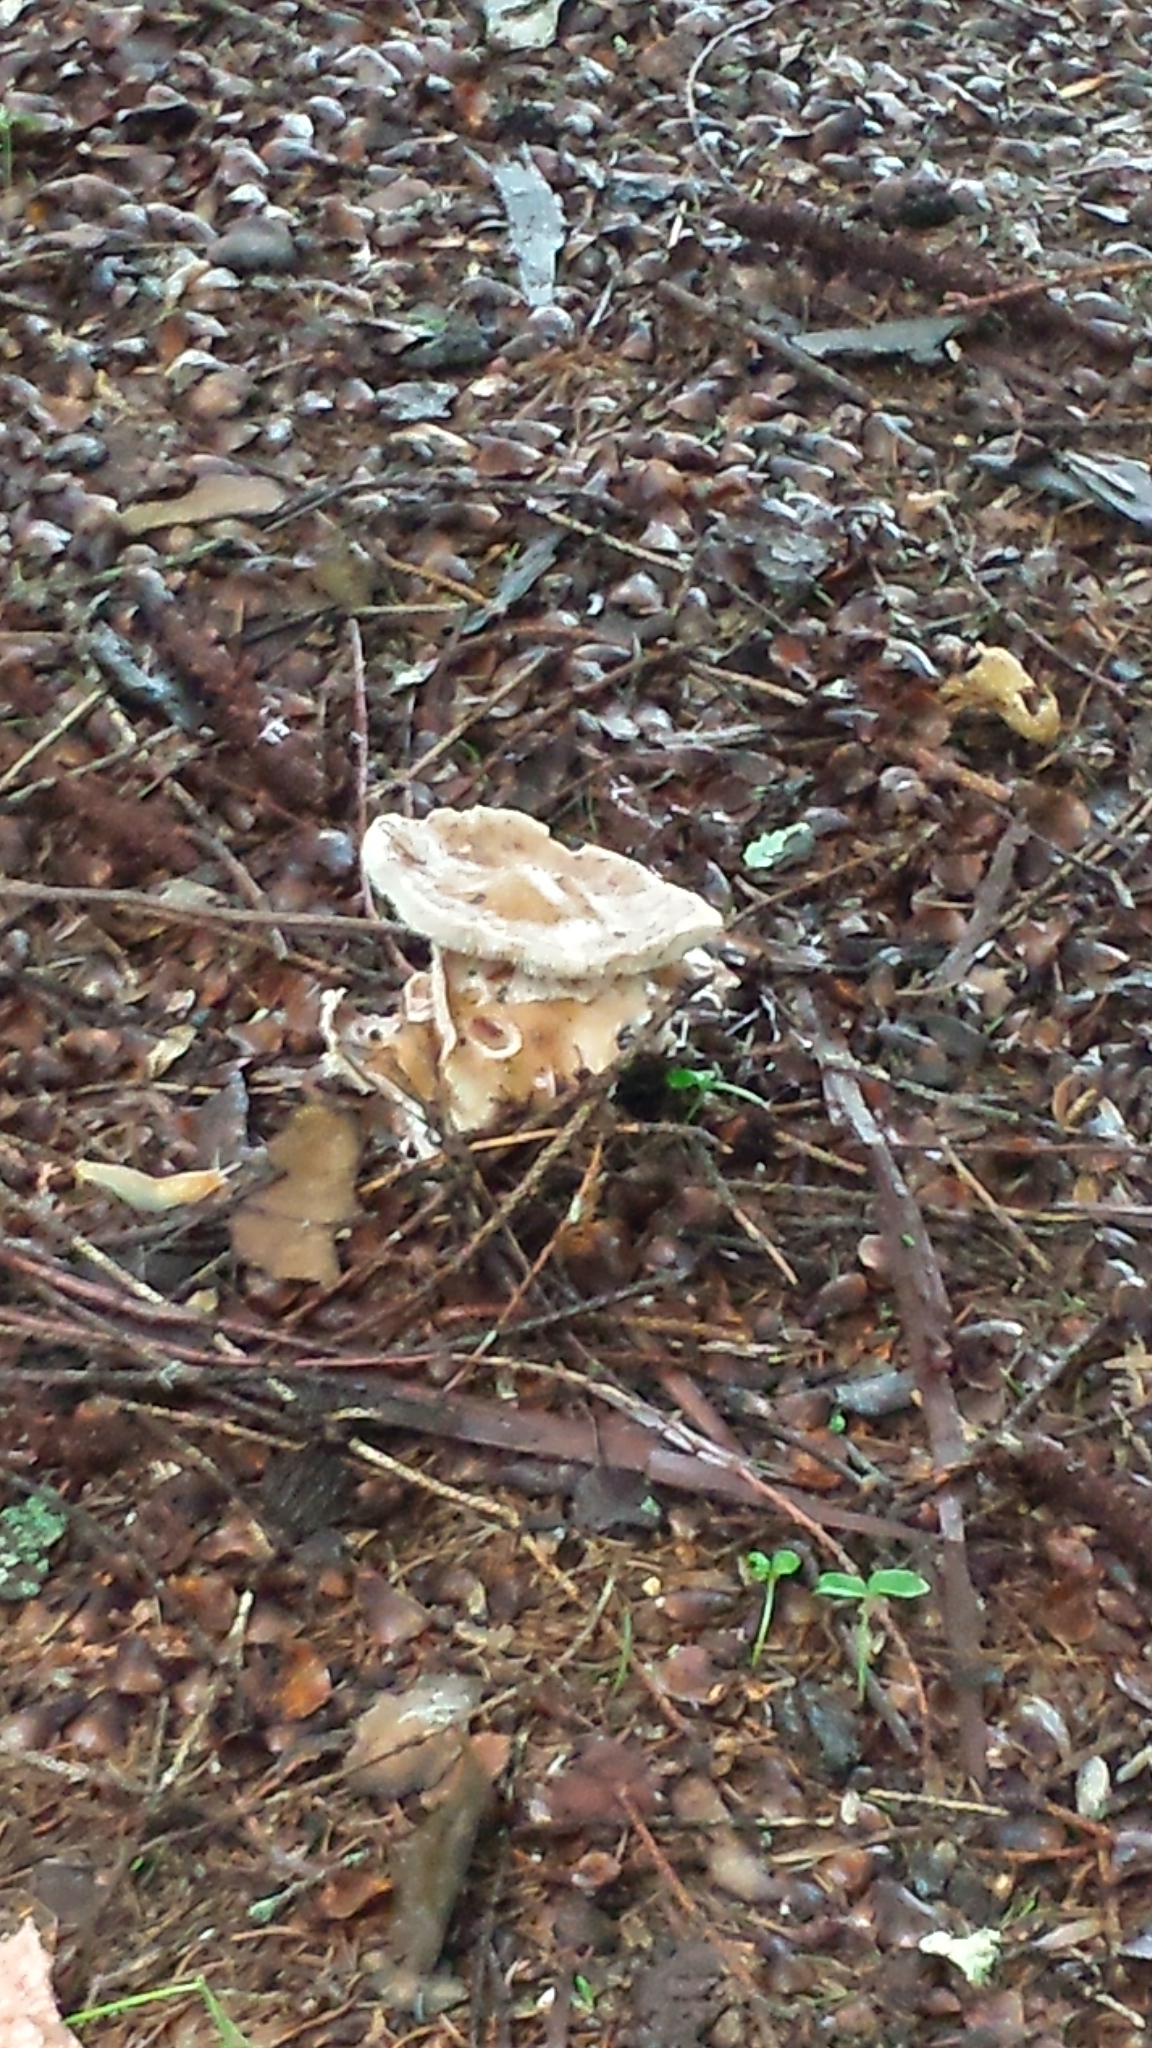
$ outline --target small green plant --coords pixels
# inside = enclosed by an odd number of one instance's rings
[[[200,1999],[217,2031],[221,2048],[252,2048],[249,2040],[232,2022],[220,2001],[202,1974],[194,1978],[159,1987],[154,1990],[128,1996],[76,2012],[68,2016],[67,2024],[73,2027],[82,2026],[101,2019],[116,2019],[153,2003],[194,1996]]]
[[[867,1579],[854,1573],[824,1572],[817,1579],[815,1591],[830,1599],[856,1602],[858,1609],[855,1636],[855,1655],[859,1697],[864,1698],[873,1653],[872,1622],[884,1602],[891,1599],[909,1600],[921,1597],[930,1591],[930,1584],[919,1573],[901,1568],[880,1568],[872,1572]]]
[[[0,187],[6,192],[11,190],[14,177],[14,144],[21,134],[34,135],[42,132],[42,124],[35,116],[13,111],[5,102],[0,101]]]
[[[588,1978],[582,1974],[576,1973],[572,1981],[571,2002],[574,2009],[584,2017],[594,2016],[596,2000],[595,1992]]]
[[[744,1559],[744,1569],[749,1582],[764,1586],[763,1599],[759,1622],[751,1653],[751,1667],[755,1669],[763,1653],[771,1627],[777,1586],[782,1579],[792,1576],[801,1568],[801,1557],[791,1548],[781,1548],[770,1554],[757,1550],[748,1551]]]
[[[714,1095],[731,1097],[764,1109],[763,1098],[754,1093],[726,1080],[717,1067],[677,1067],[669,1070],[665,1078],[669,1090],[690,1095],[694,1098],[687,1109],[689,1118],[695,1115],[710,1096]]]
[[[49,1573],[52,1552],[67,1530],[67,1516],[48,1495],[33,1491],[20,1501],[11,1504],[0,1511],[0,1599],[16,1601],[33,1598],[41,1589]]]

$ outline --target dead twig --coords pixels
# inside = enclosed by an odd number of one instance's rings
[[[1028,280],[974,297],[956,296],[954,310],[967,314],[976,314],[1020,303],[1053,290],[1072,290],[1086,283],[1119,276],[1140,274],[1152,267],[1152,257],[1100,261],[1082,265],[1051,278]],[[945,300],[946,310],[953,310],[952,301]]]
[[[975,896],[971,915],[961,935],[923,986],[931,991],[948,989],[963,981],[983,948],[994,936],[1011,882],[1016,855],[1031,836],[1031,826],[1023,819],[1013,819],[1006,826]]]
[[[52,885],[0,876],[0,899],[65,906],[107,907],[124,912],[146,914],[160,923],[227,926],[273,932],[278,926],[350,936],[373,937],[383,932],[401,932],[406,928],[392,921],[335,915],[258,909],[240,910],[207,904],[186,905],[144,892],[126,889]]]
[[[367,829],[368,819],[367,793],[369,757],[369,728],[365,663],[362,637],[357,619],[350,616],[348,624],[352,669],[352,699],[351,738],[355,753],[355,810],[358,840],[362,843]],[[362,880],[361,891],[366,915],[371,916],[373,908],[367,883]]]
[[[987,1771],[987,1739],[980,1698],[983,1668],[980,1607],[968,1569],[962,1506],[958,1490],[946,1480],[950,1468],[965,1462],[968,1446],[950,1377],[952,1314],[935,1250],[917,1203],[897,1165],[885,1135],[866,1102],[855,1065],[847,1051],[830,1037],[811,998],[802,993],[797,1000],[801,1028],[808,1037],[818,1065],[829,1115],[856,1138],[869,1161],[908,1353],[925,1415],[934,1462],[944,1481],[936,1497],[942,1548],[940,1591],[956,1699],[961,1758],[973,1783],[983,1785]]]

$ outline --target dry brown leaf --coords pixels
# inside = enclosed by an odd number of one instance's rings
[[[356,1214],[355,1177],[360,1141],[357,1121],[349,1112],[314,1103],[297,1110],[283,1131],[270,1142],[267,1155],[282,1177],[242,1202],[232,1220],[232,1244],[237,1257],[277,1280],[310,1281],[328,1287],[337,1283],[340,1271],[335,1243],[336,1231]]]
[[[1020,736],[1043,745],[1051,745],[1059,735],[1061,722],[1058,700],[1048,684],[1038,682],[1008,649],[980,646],[971,667],[946,681],[941,696],[959,712],[994,712]]]
[[[197,1170],[163,1176],[154,1176],[133,1168],[83,1159],[75,1162],[73,1170],[76,1181],[110,1194],[142,1213],[161,1213],[179,1207],[193,1205],[223,1191],[228,1185],[227,1176],[217,1169]]]
[[[327,1665],[314,1647],[307,1642],[294,1642],[287,1647],[283,1669],[273,1690],[273,1705],[280,1718],[291,1723],[307,1719],[326,1703],[331,1695],[333,1682]]]
[[[120,516],[124,531],[133,536],[171,525],[195,525],[225,518],[242,518],[274,513],[283,504],[286,494],[284,488],[269,477],[258,474],[219,473],[201,478],[187,493],[175,498],[143,501],[123,509]]]
[[[416,1790],[424,1790],[441,1778],[459,1753],[460,1730],[478,1703],[479,1688],[474,1681],[447,1673],[416,1680],[402,1692],[382,1694],[358,1719],[345,1771],[357,1788],[392,1800]]]
[[[347,1868],[336,1871],[318,1893],[316,1901],[320,1913],[326,1920],[343,1921],[351,1919],[391,1891],[391,1879],[378,1871],[368,1868]]]
[[[0,2048],[81,2048],[77,2036],[65,2025],[58,2012],[51,1986],[51,1962],[33,1922],[27,1919],[17,1932],[0,1941]]]
[[[561,1772],[550,1776],[530,1800],[530,1810],[533,1821],[561,1828],[578,1828],[603,1823],[618,1825],[630,1806],[642,1813],[652,1813],[658,1800],[649,1767],[649,1761],[639,1744],[617,1738],[599,1738],[589,1743]]]

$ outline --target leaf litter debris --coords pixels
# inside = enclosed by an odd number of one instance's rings
[[[4,1528],[26,1534],[6,1584],[4,1878],[10,1925],[53,1924],[56,2008],[99,2012],[101,2039],[180,2036],[172,1989],[191,1981],[255,2043],[298,2031],[457,2039],[466,1994],[477,2040],[659,2043],[1063,2040],[1129,2048],[1142,2038],[1152,1907],[1146,1723],[1149,1262],[1149,326],[1146,51],[1130,11],[703,9],[602,0],[435,11],[64,6],[0,7],[0,547],[0,968]],[[365,914],[363,824],[477,810],[540,821],[556,846],[625,858],[704,905],[724,975],[716,1001],[638,1002],[531,1086],[445,1106],[442,1075],[414,1153],[383,1090],[343,1099],[319,1066],[348,1018],[393,1020],[434,977],[436,934]],[[447,1743],[444,1805],[402,1743],[375,1792],[349,1769],[366,1713],[457,1687],[470,1706]],[[932,1588],[885,1619],[883,1655],[818,1594],[823,1577]],[[765,1620],[748,1555],[796,1557]],[[445,970],[435,1056],[474,1011]],[[511,1024],[506,985],[485,996],[478,1039]]]

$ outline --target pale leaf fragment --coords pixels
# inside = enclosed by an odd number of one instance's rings
[[[492,48],[505,51],[548,48],[555,40],[559,24],[560,0],[485,0],[484,10],[486,39]]]
[[[51,1987],[51,1962],[33,1922],[30,1918],[13,1934],[0,1941],[0,2048],[80,2048],[78,2037],[62,2022]]]
[[[286,494],[284,488],[270,477],[258,474],[219,473],[201,478],[190,490],[179,497],[146,501],[126,507],[120,515],[122,527],[130,535],[139,535],[159,528],[177,525],[196,525],[227,518],[244,518],[274,513],[283,504]]]
[[[1058,701],[1050,686],[1033,678],[1014,654],[1003,648],[977,646],[971,667],[946,681],[941,696],[959,712],[993,712],[1023,738],[1044,745],[1051,745],[1059,735],[1061,719]]]
[[[198,1033],[195,1026],[185,1023],[174,1027],[153,1045],[147,1056],[146,1073],[148,1079],[158,1079],[188,1052],[196,1041]]]
[[[74,1162],[75,1181],[109,1194],[144,1213],[163,1213],[175,1208],[194,1205],[227,1188],[227,1176],[215,1168],[157,1176],[129,1167],[84,1159]]]
[[[964,1934],[955,1934],[943,1929],[930,1931],[920,1939],[918,1946],[923,1954],[942,1956],[954,1965],[972,1986],[979,1987],[989,1982],[999,1959],[1003,1937],[997,1928],[983,1927]]]
[[[566,240],[567,226],[562,205],[526,149],[520,162],[493,163],[490,173],[507,217],[512,246],[517,260],[521,289],[528,305],[533,308],[552,305],[555,297],[556,262]]]

